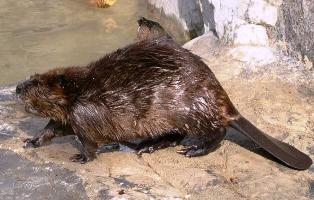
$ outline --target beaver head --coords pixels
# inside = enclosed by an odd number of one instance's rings
[[[160,24],[154,21],[147,19],[141,16],[137,22],[138,22],[137,40],[141,41],[141,40],[157,38],[164,37],[171,39],[171,37],[164,29]]]
[[[50,118],[63,123],[66,123],[68,110],[74,100],[78,94],[80,86],[83,81],[84,73],[85,75],[83,68],[75,67],[70,68],[63,68],[55,69],[43,74],[36,74],[32,76],[27,80],[17,85],[16,90],[16,94],[18,99],[22,101],[25,105],[25,110],[30,113],[38,115],[44,117]]]

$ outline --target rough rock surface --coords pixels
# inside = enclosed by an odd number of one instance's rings
[[[279,40],[284,42],[289,54],[295,56],[301,54],[301,58],[312,70],[314,67],[314,39],[314,4],[312,0],[289,0],[285,1],[279,0],[199,0],[195,1],[185,0],[149,0],[150,7],[155,7],[157,11],[151,11],[152,17],[162,21],[160,22],[177,37],[182,30],[186,37],[179,39],[182,41],[199,36],[205,33],[212,32],[222,41],[228,44],[235,45],[260,45],[268,47],[268,40],[273,40],[269,43],[273,44]],[[271,60],[275,60],[273,56]]]
[[[149,12],[151,16],[154,20],[159,22],[179,43],[183,43],[188,40],[202,34],[203,32],[203,23],[202,14],[199,6],[197,1],[185,0],[177,1],[179,0],[149,0]]]
[[[206,156],[194,158],[187,158],[175,152],[181,147],[169,148],[150,154],[145,154],[140,158],[130,151],[121,151],[101,153],[95,161],[83,165],[71,162],[67,159],[77,151],[75,147],[75,141],[73,136],[55,138],[51,144],[35,149],[23,149],[23,139],[30,137],[42,128],[48,121],[24,113],[23,108],[14,101],[14,86],[0,88],[0,199],[62,199],[222,199],[292,199],[314,199],[314,166],[305,171],[295,171],[272,161],[268,155],[251,142],[234,131],[229,130],[226,139],[216,151]],[[279,61],[256,68],[253,61],[250,68],[246,64],[231,57],[228,48],[218,45],[213,35],[207,35],[190,42],[186,46],[198,55],[202,56],[216,75],[240,112],[264,131],[277,138],[291,144],[309,155],[314,159],[314,77],[313,73],[309,73],[302,64],[282,55],[276,50],[275,54]]]
[[[259,24],[266,24],[270,25],[275,26],[275,25],[277,21],[277,6],[273,5],[268,2],[264,1],[252,1],[251,4],[248,9],[247,14],[248,19],[252,22]]]
[[[86,191],[82,183],[82,179],[75,174],[74,172],[52,163],[48,163],[41,165],[35,164],[35,163],[23,158],[19,155],[9,150],[0,150],[0,199],[5,200],[15,199],[32,200],[40,200],[45,199],[49,200],[62,199],[73,199],[82,200],[87,199]]]
[[[311,0],[286,0],[281,4],[279,11],[279,17],[277,25],[278,38],[288,43],[290,50],[295,50],[293,51],[301,52],[302,56],[307,56],[312,62],[312,66],[314,69],[314,39],[313,41],[314,35],[314,2]]]
[[[273,52],[271,48],[256,46],[238,46],[240,47],[236,47],[230,50],[230,53],[233,58],[243,62],[245,62],[249,65],[253,63],[254,63],[252,66],[248,66],[248,67],[253,68],[255,63],[256,66],[258,66],[263,65],[275,62],[275,58],[273,54]]]
[[[267,0],[200,0],[196,1],[184,0],[149,0],[148,3],[158,9],[158,12],[153,13],[156,18],[163,18],[168,17],[180,24],[185,31],[194,34],[190,34],[191,37],[212,31],[220,38],[229,43],[233,43],[235,32],[239,26],[243,25],[254,24],[260,25],[261,24],[274,26],[277,21],[277,8],[279,4],[279,0],[265,1]],[[248,29],[246,34],[253,34]]]
[[[267,46],[268,44],[268,38],[265,27],[264,27],[260,25],[248,24],[243,24],[245,25],[240,25],[235,31],[234,41],[234,45],[250,45],[255,46],[253,45],[262,46]]]
[[[269,47],[269,40],[267,32],[267,27],[274,26],[277,20],[277,11],[280,4],[279,0],[268,1],[264,0],[200,0],[196,1],[166,0],[148,0],[149,4],[156,9],[151,9],[151,15],[156,19],[176,38],[180,35],[178,30],[183,30],[186,39],[200,35],[210,33],[214,34],[222,42],[237,47],[231,52],[237,60],[249,63],[256,62],[263,64],[269,64],[275,61],[275,57]],[[179,42],[184,41],[180,36]],[[170,28],[171,27],[176,27],[176,29]]]

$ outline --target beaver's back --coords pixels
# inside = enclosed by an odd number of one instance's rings
[[[83,89],[82,94],[78,100],[79,104],[76,108],[74,113],[80,113],[73,116],[80,118],[91,118],[85,114],[92,115],[92,121],[76,120],[80,126],[88,127],[89,132],[94,132],[94,138],[110,137],[106,139],[123,140],[135,137],[148,137],[157,136],[170,131],[177,131],[184,133],[200,134],[203,130],[214,130],[223,124],[223,117],[218,100],[222,96],[226,95],[213,74],[205,64],[196,56],[172,42],[164,38],[164,39],[145,40],[126,47],[106,56],[90,65],[90,72],[89,81]],[[229,101],[228,97],[223,99]],[[95,128],[95,132],[90,130]]]

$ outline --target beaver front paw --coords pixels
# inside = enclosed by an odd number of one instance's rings
[[[35,137],[31,138],[28,138],[23,141],[24,143],[23,147],[26,148],[36,148],[42,145],[42,143],[39,137]]]
[[[93,160],[95,158],[91,156],[87,156],[83,154],[76,154],[72,156],[69,158],[72,162],[77,162],[83,164],[84,164]]]

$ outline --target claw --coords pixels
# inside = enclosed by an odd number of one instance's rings
[[[173,147],[179,144],[178,143],[177,141],[162,141],[164,140],[160,141],[148,146],[144,146],[138,149],[140,150],[137,151],[137,155],[140,157],[143,153],[148,153],[150,154],[155,152],[156,151],[169,147]]]
[[[152,153],[156,151],[158,149],[156,149],[152,146],[148,146],[150,147],[145,147],[137,151],[137,155],[140,156],[144,153]]]
[[[199,147],[196,145],[190,145],[192,146],[187,146],[183,148],[182,149],[177,151],[177,153],[184,155],[187,157],[194,157],[204,155],[208,153],[208,148],[205,148]]]
[[[83,164],[89,161],[89,160],[85,155],[81,154],[76,154],[72,156],[69,158],[72,162],[77,162]]]
[[[36,148],[40,146],[39,138],[35,137],[37,138],[28,138],[23,141],[25,144],[22,146],[25,148]]]
[[[140,156],[144,153],[149,153],[149,154],[153,153],[158,150],[165,148],[167,146],[163,146],[159,144],[155,144],[157,145],[148,146],[144,147],[141,149],[137,151],[137,155]],[[169,144],[168,146],[170,146]]]
[[[194,150],[194,151],[197,150],[197,146],[196,145],[192,145],[190,146],[186,146],[183,148],[177,151],[177,153],[182,154],[187,154],[189,151]]]
[[[69,158],[72,162],[78,162],[76,163],[84,164],[93,160],[93,158],[91,157],[89,157],[83,154],[75,154]]]

